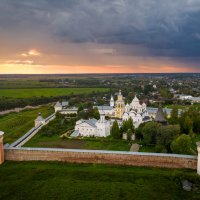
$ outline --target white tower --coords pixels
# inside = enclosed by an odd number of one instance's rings
[[[38,116],[35,121],[35,127],[37,127],[43,124],[45,124],[45,120],[41,115],[41,113],[39,113]]]
[[[100,123],[104,123],[105,121],[105,114],[103,112],[100,116]]]
[[[112,95],[111,94],[110,105],[112,107],[114,107],[114,99]]]

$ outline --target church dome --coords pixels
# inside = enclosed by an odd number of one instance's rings
[[[139,100],[135,94],[134,100],[133,98],[132,102],[139,102]]]

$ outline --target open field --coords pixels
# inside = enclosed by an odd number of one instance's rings
[[[131,145],[129,142],[121,140],[113,140],[104,138],[92,139],[61,139],[58,135],[54,135],[50,137],[42,135],[41,136],[38,132],[32,139],[27,142],[24,146],[29,147],[40,147],[59,148],[78,149],[83,149],[102,150],[108,150],[125,151],[129,151]]]
[[[0,89],[0,97],[20,98],[41,97],[48,97],[59,96],[63,96],[73,94],[89,94],[95,92],[107,92],[110,90],[107,88],[40,88],[36,89]]]
[[[22,200],[43,199],[62,199],[79,200],[83,199],[100,200],[100,199],[107,200],[111,199],[120,200],[152,200],[150,199],[159,200],[183,200],[200,199],[200,178],[197,176],[195,171],[189,170],[181,170],[152,168],[136,167],[126,167],[102,165],[86,165],[70,164],[55,162],[7,162],[0,166],[0,199],[7,199],[11,200],[18,199]],[[185,178],[196,183],[197,189],[196,191],[188,192],[182,190],[181,184],[181,180]]]
[[[57,87],[58,85],[54,82],[48,82],[48,80],[45,82],[44,82],[37,80],[31,80],[31,78],[29,79],[21,79],[7,80],[3,79],[2,81],[0,78],[0,89],[18,88],[42,88],[53,87]]]
[[[34,109],[30,109],[24,110],[18,113],[11,113],[7,115],[0,116],[0,130],[5,132],[4,139],[4,143],[8,143],[10,144],[19,138],[23,135],[34,126],[34,121],[36,118],[39,112],[41,112],[43,117],[45,117],[45,118],[54,112],[53,107],[49,106],[51,105],[48,105],[44,106],[39,107],[41,108]]]

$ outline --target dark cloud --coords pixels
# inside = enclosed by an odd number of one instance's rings
[[[200,0],[95,0],[33,0],[0,0],[0,34],[2,29],[14,30],[17,28],[22,30],[33,29],[33,33],[40,30],[41,27],[47,31],[45,32],[62,41],[70,41],[76,43],[84,43],[88,42],[104,44],[125,44],[140,45],[149,49],[149,55],[154,56],[183,57],[200,57]]]

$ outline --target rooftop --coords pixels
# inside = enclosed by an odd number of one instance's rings
[[[154,120],[157,122],[167,122],[167,120],[165,119],[162,107],[159,107],[155,118]]]

